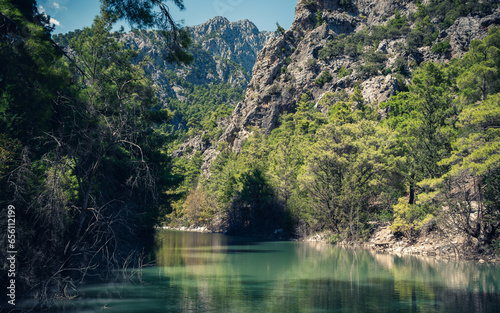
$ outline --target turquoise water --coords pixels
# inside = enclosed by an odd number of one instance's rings
[[[331,245],[294,242],[268,242],[239,237],[231,237],[218,234],[207,234],[160,230],[157,234],[157,266],[144,269],[140,275],[142,283],[111,283],[83,287],[81,297],[72,301],[58,304],[57,312],[267,312],[498,312],[500,303],[500,268],[494,266],[469,262],[444,261],[424,258],[378,254],[369,251],[339,248]]]

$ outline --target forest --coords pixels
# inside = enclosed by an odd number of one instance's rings
[[[111,277],[116,269],[135,269],[148,260],[155,226],[195,227],[204,226],[214,231],[266,235],[282,230],[290,238],[300,238],[319,231],[331,231],[330,242],[364,242],[370,237],[370,221],[388,221],[394,234],[413,239],[422,231],[440,228],[456,229],[475,240],[475,252],[500,252],[500,29],[492,27],[485,39],[472,41],[468,53],[447,63],[400,64],[389,70],[380,66],[385,56],[363,48],[390,36],[407,38],[403,48],[409,53],[436,40],[436,31],[452,24],[457,17],[476,9],[478,15],[492,9],[468,0],[450,10],[452,1],[431,1],[428,7],[422,5],[412,21],[397,14],[386,25],[361,34],[339,35],[320,51],[318,59],[329,60],[345,53],[364,62],[356,70],[357,81],[352,92],[328,92],[316,103],[306,89],[293,112],[282,113],[278,127],[269,134],[255,127],[239,153],[227,142],[216,142],[223,132],[217,122],[231,114],[234,104],[243,98],[244,90],[227,85],[195,86],[168,72],[167,76],[189,92],[186,103],[172,98],[167,109],[158,99],[155,88],[144,70],[148,59],[140,59],[138,50],[126,49],[111,30],[116,21],[125,20],[139,28],[162,28],[168,53],[164,56],[171,62],[190,63],[190,36],[175,24],[163,0],[103,1],[102,12],[90,27],[66,37],[54,38],[48,16],[39,13],[35,0],[5,0],[0,3],[0,212],[6,218],[10,205],[16,207],[17,291],[45,301],[55,296],[71,297],[81,281]],[[361,92],[361,82],[373,72],[395,73],[402,91],[377,107],[367,104]],[[218,155],[207,174],[202,172],[203,155],[199,151],[188,157],[173,158],[171,154],[184,140],[199,134],[206,143],[217,143]],[[7,219],[1,218],[1,244],[7,247]],[[432,45],[433,52],[448,53],[449,41]],[[319,87],[333,78],[328,71],[315,82]],[[170,123],[175,118],[185,126],[178,130]],[[7,264],[2,264],[1,275],[7,275]],[[175,5],[183,9],[183,0],[174,0]],[[431,24],[440,13],[439,24]],[[3,261],[6,250],[0,252]]]
[[[350,76],[356,79],[351,95],[344,90],[325,93],[318,102],[312,100],[312,93],[305,89],[294,111],[280,115],[279,126],[268,135],[264,129],[254,128],[240,152],[235,152],[231,145],[224,142],[218,145],[219,154],[209,172],[200,174],[203,157],[200,152],[177,162],[185,175],[183,184],[177,190],[182,198],[172,204],[173,212],[166,217],[165,223],[176,226],[206,226],[214,230],[260,234],[270,233],[281,229],[292,236],[301,237],[327,230],[331,232],[331,242],[364,242],[371,234],[370,222],[381,221],[390,222],[392,231],[399,236],[414,239],[420,232],[443,228],[459,232],[475,240],[474,251],[499,253],[498,229],[500,225],[499,142],[499,65],[500,31],[493,27],[485,39],[472,41],[469,50],[464,56],[445,63],[425,62],[410,64],[399,56],[392,68],[384,68],[385,55],[375,49],[382,40],[390,38],[405,38],[399,49],[411,57],[420,47],[429,46],[434,53],[449,54],[449,41],[436,41],[437,33],[472,11],[479,16],[489,13],[495,4],[490,2],[463,1],[456,7],[452,1],[432,1],[427,5],[420,4],[415,15],[403,16],[396,10],[394,16],[385,24],[347,35],[338,35],[319,51],[317,59],[328,60],[347,54],[358,63],[354,71],[342,67],[336,77]],[[379,72],[395,75],[401,91],[388,101],[374,106],[366,103],[361,91],[363,80]],[[328,71],[323,71],[314,83],[320,86],[334,79]],[[284,36],[284,30],[278,25],[277,36]],[[316,14],[318,28],[322,23],[321,14]],[[306,63],[316,66],[318,60],[312,59]],[[288,75],[285,67],[280,74]]]
[[[7,245],[7,208],[15,207],[16,286],[18,295],[33,296],[43,303],[57,295],[61,297],[72,297],[77,284],[83,280],[107,278],[117,269],[137,268],[147,257],[159,211],[159,203],[169,202],[166,192],[172,185],[171,159],[165,150],[170,138],[158,127],[173,118],[171,112],[161,107],[150,79],[145,75],[143,62],[134,62],[139,52],[123,48],[110,31],[115,22],[121,18],[138,27],[155,27],[164,30],[169,49],[166,57],[173,62],[188,62],[190,56],[186,51],[190,39],[173,21],[164,3],[160,1],[102,1],[102,12],[91,26],[72,39],[71,50],[65,50],[54,42],[48,16],[38,11],[36,0],[11,1],[0,2],[0,57],[2,61],[0,67],[0,197],[2,220],[2,247]],[[1,277],[7,277],[7,263],[3,263]],[[5,262],[7,250],[1,249],[1,259]],[[174,2],[183,9],[182,0]],[[163,14],[154,13],[158,8]]]

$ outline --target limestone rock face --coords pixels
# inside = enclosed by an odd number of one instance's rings
[[[318,57],[319,52],[332,39],[341,34],[347,35],[367,30],[371,27],[384,24],[393,17],[396,9],[405,17],[417,11],[416,1],[406,0],[353,0],[351,7],[342,7],[339,0],[299,0],[296,7],[295,19],[290,29],[282,34],[270,39],[257,56],[250,83],[247,88],[244,100],[236,106],[221,140],[229,142],[235,151],[239,150],[249,132],[250,127],[257,127],[269,134],[278,124],[280,115],[284,112],[293,112],[302,94],[306,93],[316,102],[327,92],[334,92],[344,89],[351,94],[356,82],[361,82],[362,92],[366,102],[375,108],[378,104],[387,100],[399,91],[396,75],[385,73],[381,70],[368,76],[360,76],[359,65],[363,65],[363,60],[344,55],[327,61]],[[500,24],[500,16],[498,10],[487,17],[480,18],[472,16],[458,18],[449,29],[441,33],[435,42],[450,39],[451,52],[444,55],[431,52],[430,46],[420,48],[415,53],[409,54],[401,51],[401,46],[405,44],[404,38],[383,40],[377,47],[370,47],[376,52],[382,52],[387,59],[384,63],[384,68],[391,68],[399,57],[409,65],[429,61],[447,62],[450,58],[463,55],[467,51],[471,40],[484,38],[489,27]],[[331,74],[332,80],[323,84],[315,82],[325,70]],[[342,67],[351,73],[345,77],[339,75],[339,71]],[[318,16],[324,23],[318,23]]]
[[[398,92],[403,84],[410,82],[412,68],[425,61],[448,62],[451,58],[461,56],[467,51],[472,40],[485,38],[489,28],[500,24],[500,13],[498,8],[488,16],[468,16],[458,18],[451,27],[440,32],[434,42],[429,45],[412,50],[406,49],[406,38],[398,36],[378,41],[372,46],[364,46],[358,56],[341,55],[331,58],[320,57],[320,52],[333,39],[341,35],[370,33],[374,26],[386,25],[398,11],[401,16],[409,17],[418,10],[415,0],[352,0],[352,5],[348,6],[342,5],[340,0],[298,0],[296,8],[294,21],[290,29],[274,36],[267,36],[267,42],[256,56],[251,78],[246,89],[244,100],[236,105],[232,114],[225,123],[223,135],[219,139],[219,143],[226,142],[238,153],[247,137],[256,129],[268,134],[279,125],[279,117],[285,112],[294,112],[300,98],[305,92],[313,102],[317,103],[326,93],[344,90],[349,94],[353,92],[355,85],[360,85],[366,104],[377,110],[380,103],[386,101]],[[217,153],[217,142],[204,148],[204,160],[203,169],[206,174]],[[379,67],[365,72],[362,68],[369,63],[363,56],[367,53],[385,56]],[[449,39],[450,47],[447,53],[433,53],[431,47],[435,44]],[[249,37],[247,43],[254,42],[258,35],[255,31],[248,27]],[[214,38],[205,42],[209,51],[216,51],[210,45],[220,40]],[[230,48],[218,43],[219,53],[229,53]],[[233,52],[234,59],[242,60],[249,54]],[[221,38],[231,38],[229,25],[221,34]],[[397,74],[395,68],[402,66],[408,70],[404,75]],[[330,73],[331,79],[326,81],[320,79],[325,72]],[[211,33],[212,29],[208,25],[203,28],[204,33]],[[235,40],[234,43],[245,47],[245,43]],[[218,23],[225,25],[223,19],[217,18]],[[246,68],[251,62],[242,61]],[[383,118],[385,112],[378,110]],[[409,25],[412,30],[417,25]]]
[[[237,86],[244,89],[249,84],[252,69],[258,53],[262,48],[268,39],[275,35],[271,32],[260,32],[254,24],[247,20],[232,22],[222,17],[216,17],[203,24],[187,28],[192,37],[192,44],[189,51],[194,57],[192,64],[187,65],[172,64],[167,62],[164,57],[166,46],[163,36],[156,31],[135,31],[125,34],[120,38],[127,46],[139,50],[142,56],[147,56],[150,60],[146,70],[159,90],[158,94],[161,100],[166,100],[169,96],[184,101],[186,95],[183,92],[183,88],[171,80],[166,74],[167,70],[173,71],[176,75],[195,85],[202,85],[228,83],[233,87]]]
[[[269,38],[274,35],[270,32],[260,32],[256,26],[248,20],[243,20],[236,22],[229,22],[225,17],[216,17],[201,25],[195,26],[190,28],[195,43],[201,44],[203,50],[207,51],[219,57],[233,61],[244,67],[246,71],[251,72],[258,53]]]

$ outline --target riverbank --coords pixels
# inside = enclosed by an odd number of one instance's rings
[[[176,230],[181,231],[198,232],[203,233],[216,233],[216,232],[211,230],[206,227],[202,226],[196,227],[175,227],[165,226],[157,227],[157,229],[159,229]]]
[[[390,222],[371,222],[372,232],[370,237],[365,242],[342,241],[333,243],[341,246],[358,247],[369,249],[379,253],[384,253],[400,255],[418,255],[432,257],[439,259],[467,260],[476,261],[480,263],[489,263],[500,264],[500,256],[495,253],[492,248],[485,248],[479,247],[479,244],[473,240],[469,240],[464,236],[457,233],[447,232],[437,229],[420,234],[417,238],[410,240],[408,238],[395,236],[389,228]],[[327,244],[332,244],[333,233],[327,231],[321,232],[299,239],[287,237],[281,228],[274,231],[271,235],[259,236],[267,239],[288,240],[293,240],[311,242],[319,242]],[[174,227],[165,226],[157,228],[164,229],[193,232],[208,233],[219,233],[203,226],[195,227]],[[249,236],[257,236],[254,234],[245,234]]]
[[[445,232],[441,229],[437,229],[423,233],[412,240],[404,237],[398,237],[391,231],[389,222],[371,222],[372,233],[369,239],[363,243],[348,241],[337,242],[338,245],[347,246],[357,246],[375,251],[381,253],[386,253],[400,255],[417,255],[433,257],[440,259],[471,260],[481,263],[491,263],[500,264],[500,256],[493,251],[493,248],[481,247],[477,241],[473,239],[467,239],[466,236],[458,234],[458,232]],[[321,232],[303,239],[303,241],[318,241],[327,243],[331,243],[332,234],[327,232]]]

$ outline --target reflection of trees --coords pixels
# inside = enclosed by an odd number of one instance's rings
[[[243,242],[234,243],[226,236],[167,231],[158,233],[158,262],[161,278],[170,282],[167,290],[156,287],[165,298],[164,302],[175,303],[178,312],[193,311],[284,312],[309,312],[315,308],[330,310],[346,310],[350,312],[387,311],[401,310],[409,312],[438,311],[442,306],[457,307],[467,298],[466,308],[483,307],[487,303],[481,294],[472,295],[466,290],[474,290],[474,284],[482,285],[479,291],[492,292],[499,289],[496,282],[498,275],[492,275],[492,270],[469,263],[448,262],[430,259],[375,254],[369,251],[335,247],[330,245],[285,242],[260,244]],[[443,292],[447,288],[451,288],[450,294]],[[174,290],[175,296],[170,294]]]
[[[478,265],[472,262],[466,261],[459,262],[448,260],[441,260],[434,258],[419,256],[410,256],[402,257],[373,253],[374,258],[377,262],[396,276],[396,272],[399,277],[394,277],[395,279],[411,281],[416,281],[429,284],[437,282],[444,287],[459,290],[465,290],[477,292],[494,293],[499,290],[499,285],[500,269],[495,269],[486,265]]]
[[[392,255],[373,254],[374,259],[391,273],[394,279],[394,290],[401,300],[409,304],[421,303],[422,305],[418,307],[419,311],[427,311],[439,308],[443,305],[447,307],[456,306],[461,303],[474,307],[484,307],[484,294],[495,294],[499,291],[498,279],[500,275],[500,270],[478,265],[471,262],[460,262],[417,256],[400,257]],[[438,286],[441,292],[436,292]],[[442,291],[442,287],[449,291]]]
[[[226,245],[224,237],[220,235],[174,231],[162,232],[161,231],[157,233],[156,242],[157,242],[156,257],[157,266],[182,266],[202,265],[216,261],[212,259],[218,255],[208,253],[213,249],[217,249]]]
[[[234,294],[241,294],[241,277],[227,260],[227,254],[222,253],[227,247],[227,238],[221,235],[170,231],[165,232],[159,231],[157,237],[157,264],[160,268],[160,276],[167,276],[171,282],[175,283],[175,288],[180,295],[174,300],[181,311],[199,311],[201,307],[210,310],[224,310],[231,307],[235,307],[234,300]]]

